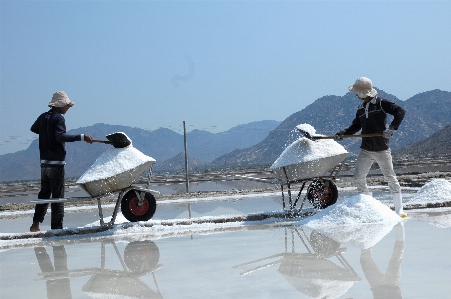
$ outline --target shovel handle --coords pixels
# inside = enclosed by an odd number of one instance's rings
[[[338,135],[342,138],[359,138],[376,137],[380,137],[384,135],[381,133],[372,133],[370,134],[350,135]],[[311,137],[316,140],[317,139],[334,139],[334,136],[313,136],[315,137]]]
[[[97,140],[94,139],[91,141],[95,142],[107,144],[111,144],[113,143],[109,141]]]

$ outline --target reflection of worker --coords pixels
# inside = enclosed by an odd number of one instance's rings
[[[396,227],[396,239],[391,257],[385,275],[380,271],[371,256],[371,249],[362,249],[360,260],[361,265],[366,278],[370,285],[374,298],[402,298],[400,286],[401,276],[400,268],[404,250],[404,227],[403,223],[398,223]]]
[[[41,189],[38,195],[39,199],[59,198],[64,198],[64,169],[66,152],[65,149],[65,142],[71,142],[84,140],[89,143],[93,142],[91,136],[82,134],[76,135],[67,134],[64,115],[74,104],[63,90],[53,94],[52,101],[47,105],[52,108],[47,112],[40,115],[31,127],[31,131],[39,135],[39,143],[41,170]],[[51,203],[51,229],[62,229],[64,213],[64,207],[63,203]],[[36,205],[32,225],[29,231],[34,232],[40,231],[39,224],[43,222],[48,207],[48,203]]]
[[[54,264],[53,266],[51,260],[44,247],[35,247],[34,249],[36,257],[44,278],[49,278],[46,280],[47,294],[47,298],[56,298],[60,299],[65,298],[72,298],[69,278],[58,278],[55,276],[55,272],[59,272],[58,275],[63,276],[61,272],[68,272],[67,263],[67,257],[65,249],[63,245],[58,246],[53,246]]]
[[[377,97],[377,91],[373,88],[371,80],[365,77],[358,78],[354,85],[349,87],[349,91],[354,92],[362,102],[357,110],[355,118],[349,127],[336,133],[335,138],[336,141],[342,140],[340,135],[351,135],[357,133],[360,129],[362,134],[383,133],[383,136],[362,138],[361,149],[356,162],[354,176],[357,186],[357,190],[361,193],[366,194],[370,194],[366,181],[366,177],[374,161],[378,164],[388,184],[393,197],[395,212],[403,218],[408,217],[403,211],[402,202],[401,189],[393,168],[391,152],[389,146],[389,140],[400,125],[405,115],[405,110],[391,101]],[[395,117],[388,128],[386,128],[386,123],[387,113]]]

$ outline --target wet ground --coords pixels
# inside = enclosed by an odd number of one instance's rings
[[[433,209],[408,210],[409,219],[399,224],[387,224],[387,234],[371,248],[362,248],[343,236],[340,241],[333,239],[325,233],[297,225],[296,221],[271,219],[258,222],[223,224],[204,224],[179,228],[167,227],[174,233],[165,235],[151,227],[145,232],[100,235],[70,236],[37,240],[19,240],[0,247],[0,298],[445,298],[450,294],[451,259],[449,253],[451,246],[451,208]],[[181,219],[225,215],[244,214],[280,210],[282,205],[280,193],[276,192],[232,200],[169,204],[160,204],[153,219]],[[0,219],[0,233],[7,234],[24,232],[30,225],[31,213],[17,217]],[[97,209],[83,212],[66,212],[64,226],[69,227],[80,227],[99,220]],[[388,192],[382,187],[374,190],[373,197],[389,204]],[[340,198],[350,197],[356,193],[345,189],[339,189]],[[404,197],[412,196],[415,190],[403,189]],[[40,229],[47,230],[50,219],[48,215]],[[366,232],[375,231],[369,223]],[[107,207],[106,215],[113,210]]]
[[[268,219],[261,221],[157,227],[151,227],[146,230],[124,230],[110,233],[8,241],[0,241],[0,298],[402,298],[447,298],[451,290],[449,279],[451,272],[451,208],[408,210],[409,220],[398,224],[388,223],[382,227],[369,224],[358,231],[369,234],[380,228],[388,233],[371,248],[362,248],[346,235],[338,236],[334,227],[335,240],[326,230],[317,231],[297,224],[295,219]],[[153,220],[184,219],[226,215],[242,215],[283,209],[280,190],[268,188],[266,183],[236,181],[232,182],[208,182],[189,185],[201,192],[185,197],[181,193],[184,184],[150,186],[170,196],[161,196]],[[27,231],[30,226],[33,210],[0,212],[0,236],[13,236]],[[98,209],[92,205],[82,210],[80,206],[67,206],[64,226],[70,228],[82,227],[99,220]],[[373,188],[373,197],[389,205],[392,199],[386,187],[376,184]],[[356,194],[344,181],[339,190],[339,200]],[[30,194],[2,198],[8,202],[28,202]],[[68,196],[83,196],[83,191],[74,186],[67,190]],[[403,187],[403,198],[412,197],[418,188]],[[48,214],[40,229],[49,230],[50,218]],[[105,204],[105,216],[111,215],[113,204]],[[207,194],[212,197],[207,200],[197,200]],[[304,209],[308,210],[312,207],[307,202]],[[170,194],[176,195],[177,203]]]

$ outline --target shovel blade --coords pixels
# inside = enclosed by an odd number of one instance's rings
[[[125,133],[121,132],[118,132],[107,135],[106,136],[106,137],[111,144],[116,148],[124,148],[130,145],[131,145],[131,141],[127,135]]]

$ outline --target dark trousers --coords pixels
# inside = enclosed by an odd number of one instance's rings
[[[38,195],[38,199],[60,198],[64,198],[64,177],[65,173],[64,166],[57,166],[41,165],[41,189]],[[51,229],[63,229],[64,207],[64,203],[51,203]],[[48,208],[48,202],[43,204],[36,204],[33,218],[33,222],[38,222],[42,223]]]

